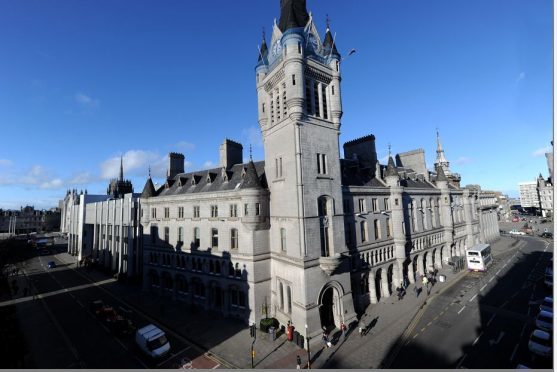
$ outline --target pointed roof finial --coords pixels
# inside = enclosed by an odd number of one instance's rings
[[[326,14],[326,29],[329,30],[330,30],[330,18],[328,14]]]
[[[388,155],[390,159],[391,156],[391,145],[389,142],[388,147]]]
[[[266,41],[264,40],[266,40],[266,35],[265,28],[263,25],[262,30],[262,40]]]
[[[250,161],[253,161],[252,156],[252,146],[250,143]]]
[[[148,171],[149,178],[151,178],[151,168],[149,164]]]

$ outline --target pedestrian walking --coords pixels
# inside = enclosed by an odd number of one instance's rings
[[[417,299],[419,296],[419,290],[417,286],[413,286],[415,287],[413,289]]]
[[[327,348],[328,346],[329,341],[328,340],[328,336],[325,330],[322,334],[322,339],[325,345],[324,348]]]
[[[342,322],[341,321],[341,325],[340,327],[344,337],[346,340],[347,334],[347,326]]]
[[[296,360],[297,364],[297,368],[295,369],[301,369],[301,357],[298,355],[297,354]]]
[[[426,287],[427,290],[428,282],[428,278],[424,275],[422,278],[422,283],[424,287]]]

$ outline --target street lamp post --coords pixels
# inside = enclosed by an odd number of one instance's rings
[[[309,325],[305,324],[306,333],[307,345],[307,357],[308,361],[307,363],[308,369],[311,369],[310,358],[311,360],[310,345],[310,341],[311,337],[309,335],[308,330],[308,326]]]

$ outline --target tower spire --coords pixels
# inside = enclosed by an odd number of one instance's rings
[[[450,175],[451,174],[449,170],[449,163],[446,158],[444,152],[441,142],[441,141],[438,128],[436,128],[437,144],[437,156],[435,164],[434,164],[436,168],[441,167],[446,175]]]
[[[122,181],[124,180],[123,173],[123,156],[121,156],[120,173],[120,175],[119,180]]]
[[[294,28],[305,27],[309,20],[309,16],[306,5],[306,0],[281,0],[281,14],[279,24],[279,29],[283,32],[289,29]]]

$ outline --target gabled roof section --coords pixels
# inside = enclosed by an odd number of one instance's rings
[[[233,165],[228,171],[223,171],[221,167],[202,171],[178,174],[173,179],[174,183],[171,188],[161,187],[159,192],[155,191],[152,196],[170,196],[195,193],[199,194],[207,192],[226,191],[231,191],[238,190],[242,188],[257,187],[265,189],[268,187],[265,176],[265,165],[264,161]]]
[[[140,197],[143,198],[148,198],[156,196],[156,192],[151,178],[150,176],[147,180],[143,190]]]

